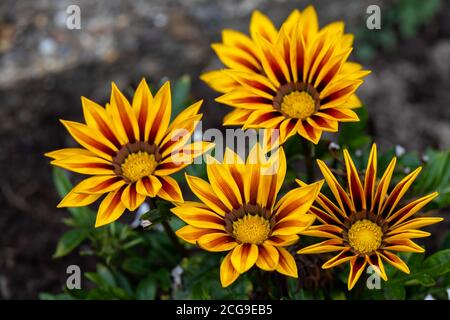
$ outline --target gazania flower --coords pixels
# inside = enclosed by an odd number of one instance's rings
[[[353,35],[344,34],[344,22],[334,22],[319,30],[316,12],[311,5],[302,12],[295,10],[287,19],[278,31],[269,19],[258,11],[254,12],[250,24],[250,37],[233,30],[224,30],[222,36],[224,42],[211,45],[227,68],[202,74],[202,79],[215,90],[225,94],[215,100],[235,108],[224,118],[224,125],[241,125],[245,128],[279,129],[279,139],[281,143],[296,133],[317,144],[323,131],[337,132],[339,122],[359,121],[358,117],[352,109],[360,107],[361,103],[355,92],[369,71],[362,70],[361,65],[346,61],[352,49]]]
[[[223,164],[212,160],[206,165],[209,183],[197,177],[187,175],[186,179],[191,189],[201,202],[185,202],[172,209],[173,213],[189,224],[176,232],[178,236],[189,243],[196,244],[207,251],[229,251],[221,263],[220,276],[223,287],[229,286],[243,273],[250,269],[254,264],[263,270],[270,271],[275,270],[290,277],[297,277],[297,268],[294,258],[284,247],[291,245],[298,240],[298,233],[313,223],[315,216],[307,212],[319,192],[322,182],[316,183],[292,190],[276,202],[276,198],[284,179],[286,171],[286,161],[282,148],[274,153],[267,161],[263,160],[261,148],[257,145],[250,153],[245,164],[233,151],[226,150]]]
[[[301,249],[298,253],[305,254],[336,252],[340,252],[322,265],[324,269],[331,268],[349,261],[350,265],[350,273],[348,279],[348,289],[351,290],[367,265],[373,266],[375,271],[387,282],[387,278],[383,262],[387,262],[405,273],[409,273],[409,268],[402,259],[397,256],[394,252],[424,252],[423,248],[410,239],[426,237],[431,234],[418,229],[422,227],[442,221],[440,217],[424,217],[412,218],[417,212],[438,195],[436,192],[406,204],[400,203],[402,198],[420,172],[420,168],[416,169],[397,184],[388,195],[388,189],[397,159],[393,158],[383,175],[377,184],[377,151],[375,143],[370,154],[365,175],[364,183],[361,182],[358,173],[348,152],[344,150],[345,161],[349,194],[344,190],[330,170],[322,161],[318,160],[319,167],[335,198],[336,204],[322,194],[318,196],[315,205],[311,209],[321,223],[310,227],[301,234],[330,239]]]
[[[67,148],[45,154],[53,159],[52,164],[75,172],[92,176],[82,181],[59,203],[58,207],[74,207],[90,205],[106,193],[99,207],[96,222],[96,227],[112,222],[119,218],[126,209],[132,211],[139,207],[147,197],[157,196],[172,202],[184,202],[178,183],[169,175],[180,170],[191,163],[193,158],[200,155],[213,145],[202,141],[186,145],[197,123],[203,117],[198,112],[202,102],[195,103],[179,114],[170,125],[171,109],[171,97],[170,86],[167,81],[153,98],[146,81],[142,80],[135,93],[131,104],[113,83],[110,103],[105,108],[86,98],[82,98],[83,111],[86,124],[69,121],[61,121],[72,136],[83,148]]]

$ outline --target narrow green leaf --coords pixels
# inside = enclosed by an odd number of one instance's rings
[[[63,235],[58,242],[56,250],[53,256],[53,258],[59,258],[64,256],[68,254],[72,251],[85,239],[87,235],[85,231],[83,230],[71,230],[64,234]]]

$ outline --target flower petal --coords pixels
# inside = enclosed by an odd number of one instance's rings
[[[144,196],[155,197],[158,193],[162,186],[162,184],[158,178],[154,176],[147,176],[149,177],[144,177],[137,181],[136,186],[136,191],[140,194]]]
[[[324,263],[322,266],[323,269],[329,269],[346,262],[350,260],[355,256],[349,248],[345,248],[338,254]]]
[[[96,228],[110,223],[116,220],[122,215],[125,210],[125,207],[121,201],[121,197],[123,188],[114,191],[109,193],[100,204],[96,219],[95,226]]]
[[[172,213],[173,213],[188,224],[198,228],[204,228],[221,230],[225,231],[224,224],[224,220],[219,216],[213,212],[207,209],[192,206],[188,205],[180,205],[171,209]]]
[[[175,232],[178,237],[191,244],[196,244],[199,238],[204,235],[211,233],[217,232],[217,230],[204,228],[200,228],[194,227],[190,225],[186,225]]]
[[[188,184],[193,193],[204,203],[215,212],[223,216],[229,212],[227,206],[217,197],[212,188],[211,185],[202,179],[197,177],[188,175],[186,173],[185,177]]]
[[[294,257],[285,249],[281,247],[277,247],[277,248],[279,255],[278,265],[276,269],[278,272],[287,276],[297,278],[298,276],[297,266]]]
[[[405,262],[396,255],[388,251],[384,250],[383,250],[379,252],[379,253],[382,258],[393,266],[402,271],[408,274],[411,272]]]
[[[121,137],[122,141],[133,143],[139,139],[139,129],[135,114],[129,102],[122,93],[113,82],[112,87],[110,104],[110,108],[115,127],[119,136]]]
[[[214,233],[209,233],[202,236],[198,239],[197,243],[202,249],[213,252],[228,251],[236,247],[239,244],[235,241],[236,240],[227,234],[228,233],[215,231]]]
[[[227,287],[233,283],[239,276],[239,272],[237,272],[233,265],[231,261],[231,256],[234,251],[230,251],[225,257],[222,262],[220,268],[220,278],[222,287]]]
[[[181,190],[176,180],[168,176],[160,176],[162,177],[158,177],[158,178],[161,183],[161,187],[158,192],[157,196],[165,200],[172,202],[180,203],[184,202],[184,201]]]
[[[234,248],[231,254],[231,261],[233,265],[237,272],[241,274],[249,270],[255,263],[258,257],[258,246],[254,244],[241,244]]]
[[[301,249],[296,253],[303,254],[311,254],[324,253],[338,251],[343,250],[345,247],[342,240],[336,239],[330,239],[322,242],[311,245]]]
[[[124,205],[127,209],[131,211],[135,211],[144,201],[146,197],[137,192],[136,187],[136,183],[132,183],[128,185],[127,185],[123,191],[122,193],[121,200]]]
[[[354,256],[350,261],[350,272],[348,278],[348,290],[351,290],[354,286],[360,277],[365,268],[367,262],[365,258],[360,256]]]
[[[267,271],[271,271],[275,270],[278,264],[279,258],[279,253],[277,249],[273,246],[268,244],[260,244],[258,247],[259,252],[258,253],[258,258],[256,262],[256,265],[261,269]]]

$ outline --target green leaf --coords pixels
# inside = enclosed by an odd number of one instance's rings
[[[191,87],[191,79],[187,74],[181,77],[174,83],[172,95],[172,119],[174,118],[185,108],[188,101]]]
[[[444,275],[450,271],[450,249],[445,249],[437,252],[425,259],[424,264],[423,272],[430,275],[434,277]]]
[[[64,256],[68,254],[73,251],[76,247],[80,245],[82,241],[86,239],[87,235],[87,233],[83,230],[73,230],[66,232],[59,240],[56,250],[53,256],[53,258],[59,258]]]
[[[387,286],[386,288],[385,286],[384,293],[385,299],[390,300],[404,300],[406,295],[406,292],[404,287],[402,286]]]
[[[122,268],[126,271],[133,274],[139,275],[143,275],[147,273],[149,269],[149,266],[146,260],[143,259],[138,257],[130,257],[125,260],[122,264]]]
[[[415,275],[413,279],[410,280],[405,282],[405,285],[415,285],[419,284],[424,286],[427,287],[435,286],[436,282],[430,275],[426,274],[417,274],[419,275]]]
[[[66,172],[62,169],[55,167],[53,169],[53,178],[54,184],[59,195],[62,199],[73,187],[67,176]]]
[[[157,284],[156,283],[154,278],[152,277],[147,277],[139,283],[136,292],[137,299],[142,300],[151,300],[155,299],[156,295]]]
[[[74,300],[74,298],[70,296],[70,295],[66,293],[56,294],[44,293],[40,293],[39,295],[39,299],[42,300]]]
[[[113,274],[111,272],[107,267],[101,264],[98,264],[97,267],[97,273],[101,279],[103,285],[109,286],[112,287],[116,287],[117,285],[116,281]]]

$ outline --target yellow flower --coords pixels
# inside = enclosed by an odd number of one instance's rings
[[[344,23],[339,21],[327,25],[319,30],[316,12],[310,5],[302,12],[295,10],[277,31],[270,20],[258,11],[254,12],[250,24],[250,37],[236,31],[227,29],[223,31],[222,38],[223,42],[211,45],[227,69],[206,72],[201,78],[215,90],[224,94],[215,100],[236,108],[224,118],[224,125],[241,125],[245,128],[279,129],[279,139],[281,143],[296,133],[314,143],[318,142],[323,131],[337,132],[339,122],[359,121],[358,115],[351,109],[361,107],[361,102],[355,94],[356,90],[370,72],[362,69],[361,65],[346,61],[352,49],[353,35],[344,33]]]
[[[383,261],[387,262],[405,273],[409,273],[409,267],[394,252],[424,252],[423,248],[410,239],[426,237],[431,234],[418,229],[422,227],[442,221],[440,217],[422,217],[409,219],[416,213],[439,194],[435,192],[407,204],[399,203],[420,172],[421,168],[416,169],[397,184],[388,195],[387,193],[396,162],[394,157],[378,183],[376,178],[377,170],[377,151],[375,143],[370,154],[365,175],[364,184],[360,181],[358,173],[348,152],[344,150],[345,161],[349,194],[341,186],[328,167],[322,161],[318,160],[319,167],[336,200],[337,205],[321,193],[310,211],[316,215],[321,224],[312,226],[300,234],[330,239],[301,249],[298,253],[303,254],[310,254],[340,251],[338,254],[323,264],[322,268],[331,268],[348,261],[350,262],[350,273],[348,279],[348,290],[352,289],[367,265],[373,266],[375,271],[387,282],[387,278],[384,267]]]
[[[67,148],[45,154],[53,160],[51,164],[82,174],[91,175],[73,188],[59,204],[58,207],[76,207],[89,205],[106,194],[99,207],[95,227],[110,223],[118,219],[126,209],[133,211],[140,206],[147,197],[157,196],[172,202],[183,202],[183,198],[177,182],[169,176],[189,165],[195,157],[199,156],[214,145],[204,142],[197,142],[186,145],[202,114],[198,114],[202,101],[195,103],[183,111],[170,124],[171,110],[171,95],[169,82],[165,83],[153,98],[147,83],[143,78],[136,91],[131,104],[113,83],[110,102],[105,108],[86,98],[82,97],[85,124],[69,121],[61,121],[71,135],[84,148]]]
[[[207,164],[207,172],[209,183],[197,177],[187,175],[186,179],[191,189],[201,202],[185,202],[172,209],[173,213],[189,224],[176,232],[178,236],[189,243],[196,244],[207,251],[230,251],[223,260],[220,269],[221,286],[227,287],[237,279],[239,275],[250,269],[255,263],[260,268],[267,271],[275,270],[288,276],[297,277],[297,268],[294,258],[284,247],[291,245],[298,240],[298,233],[312,224],[315,216],[307,212],[319,192],[322,182],[316,183],[292,190],[276,202],[277,195],[284,180],[286,172],[286,161],[283,150],[279,150],[266,160],[258,143],[250,153],[245,163],[237,154],[227,148],[223,163],[210,159]]]

